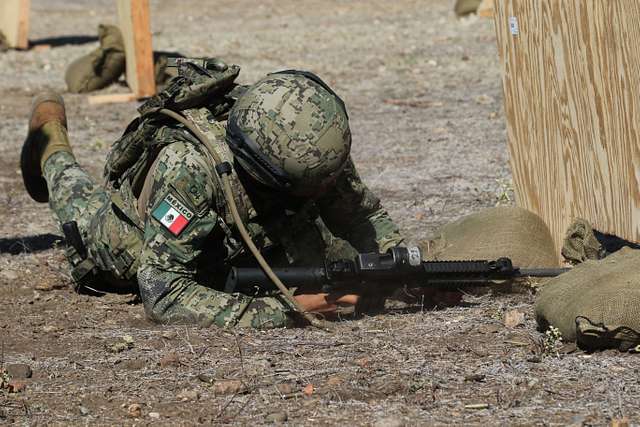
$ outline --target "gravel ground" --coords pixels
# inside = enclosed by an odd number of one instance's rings
[[[21,393],[0,389],[0,424],[216,424],[235,423],[344,424],[391,426],[429,424],[601,425],[626,416],[638,420],[638,370],[635,356],[613,352],[586,354],[536,333],[532,307],[534,288],[523,288],[516,292],[479,291],[466,296],[463,305],[439,310],[416,307],[338,323],[334,334],[302,329],[262,332],[155,326],[145,319],[142,307],[132,295],[111,295],[101,298],[75,295],[71,290],[56,227],[46,206],[33,203],[23,190],[17,164],[32,95],[46,87],[65,92],[64,72],[70,61],[94,48],[97,24],[115,22],[115,1],[32,0],[32,50],[0,53],[0,103],[0,215],[0,284],[2,291],[0,318],[0,365],[28,364],[34,372]],[[271,71],[288,68],[310,69],[324,78],[346,100],[354,138],[354,158],[364,179],[378,195],[411,241],[423,240],[442,224],[496,203],[499,196],[511,193],[499,67],[492,22],[474,18],[455,19],[450,0],[352,1],[239,1],[151,0],[154,48],[196,56],[215,55],[242,66],[242,82],[250,82]],[[135,103],[88,106],[86,96],[66,94],[72,144],[82,165],[98,178],[110,143],[117,138],[135,112]],[[505,326],[506,313],[525,315],[520,324]],[[127,92],[123,85],[114,85],[101,93]]]

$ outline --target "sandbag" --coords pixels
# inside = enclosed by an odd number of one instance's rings
[[[426,260],[453,260],[496,259],[500,257],[509,257],[515,265],[525,268],[534,267],[558,267],[559,263],[552,237],[548,228],[541,218],[533,213],[521,208],[504,206],[487,209],[467,216],[459,220],[443,226],[436,234],[435,238],[424,241],[419,244]]]
[[[482,0],[457,0],[454,7],[454,10],[457,16],[462,16],[467,15],[472,13],[476,13],[478,8],[482,2]]]
[[[602,260],[596,261],[590,260],[578,265],[572,270],[549,281],[539,294],[535,307],[536,318],[540,329],[545,331],[550,326],[558,328],[564,341],[576,341],[580,347],[589,350],[615,348],[625,351],[640,344],[640,267],[640,250],[624,248]]]
[[[65,80],[69,91],[75,93],[84,93],[94,91],[105,87],[117,81],[125,70],[125,60],[124,43],[120,31],[116,26],[108,25],[99,25],[98,32],[100,43],[100,47],[88,54],[77,59],[71,63],[67,69],[65,76]]]

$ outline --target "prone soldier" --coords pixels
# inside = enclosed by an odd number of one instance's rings
[[[281,294],[261,291],[224,293],[224,280],[231,266],[257,266],[242,241],[237,218],[241,219],[260,253],[274,266],[318,265],[327,260],[350,257],[357,252],[382,252],[403,242],[398,229],[375,195],[363,184],[350,157],[351,136],[345,103],[319,78],[308,72],[291,70],[270,74],[247,88],[234,83],[240,68],[216,62],[183,61],[176,64],[181,72],[166,89],[139,108],[141,113],[109,151],[104,174],[104,184],[98,185],[77,163],[68,140],[64,102],[58,94],[48,92],[34,98],[28,133],[21,153],[21,168],[26,189],[34,200],[48,203],[70,244],[66,251],[78,289],[107,291],[138,290],[147,316],[160,323],[184,322],[208,325],[268,328],[294,325],[295,314]],[[299,307],[308,312],[332,312],[340,305],[356,305],[360,295],[335,295],[298,288],[294,298]],[[235,217],[224,193],[224,182],[216,171],[215,156],[233,167],[226,171],[238,213]]]

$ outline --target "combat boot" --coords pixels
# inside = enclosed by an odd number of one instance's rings
[[[47,91],[34,98],[32,105],[28,133],[21,152],[20,166],[24,184],[27,191],[34,201],[43,203],[49,201],[47,184],[43,176],[43,167],[47,159],[57,152],[63,151],[72,153],[67,134],[67,125],[65,109],[63,98],[58,93]]]

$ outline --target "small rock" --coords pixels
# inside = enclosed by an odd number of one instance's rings
[[[479,104],[484,105],[492,104],[495,100],[491,96],[484,94],[482,95],[480,95],[475,98],[475,102]]]
[[[175,338],[176,338],[177,334],[176,332],[172,331],[166,331],[161,334],[162,339],[171,340]]]
[[[482,382],[485,380],[486,376],[484,374],[480,374],[477,373],[473,374],[467,375],[464,377],[464,381],[467,382]]]
[[[79,406],[79,412],[81,416],[85,416],[89,415],[89,409],[83,406]]]
[[[310,396],[314,393],[314,388],[313,384],[308,384],[303,388],[303,392],[305,396],[309,397]]]
[[[278,392],[282,395],[289,395],[294,392],[293,391],[293,386],[289,383],[281,383],[276,385],[276,388]]]
[[[504,323],[507,328],[513,328],[520,325],[524,323],[525,314],[517,310],[510,310],[505,313]]]
[[[360,358],[353,361],[359,366],[363,368],[366,368],[370,363],[369,359],[367,358]]]
[[[27,385],[24,381],[14,380],[10,380],[7,386],[9,393],[20,393],[26,390]]]
[[[61,329],[56,326],[52,325],[45,325],[41,330],[46,333],[50,333],[57,332]]]
[[[214,382],[214,378],[210,375],[203,373],[201,373],[197,375],[197,378],[202,382],[210,384]]]
[[[337,375],[333,375],[328,378],[326,384],[327,386],[334,387],[341,385],[345,381],[343,377]]]
[[[149,412],[148,415],[150,418],[155,419],[159,419],[160,417],[160,413],[156,412]]]
[[[213,389],[216,395],[238,394],[245,391],[245,388],[241,380],[219,380],[214,383]]]
[[[142,408],[140,404],[135,403],[128,406],[127,411],[128,416],[132,418],[140,418],[142,415]]]
[[[279,412],[277,413],[272,413],[268,415],[265,417],[265,421],[271,423],[282,423],[287,421],[288,417],[287,413],[283,412]]]
[[[192,401],[196,401],[199,399],[200,395],[198,391],[194,390],[185,389],[178,393],[176,397],[181,401],[183,402]]]
[[[170,352],[161,358],[159,362],[160,367],[165,368],[165,367],[174,366],[179,366],[180,364],[180,360],[178,354],[174,352]]]
[[[16,379],[26,379],[32,377],[32,370],[30,366],[26,364],[10,364],[5,366],[5,371],[11,378]]]

